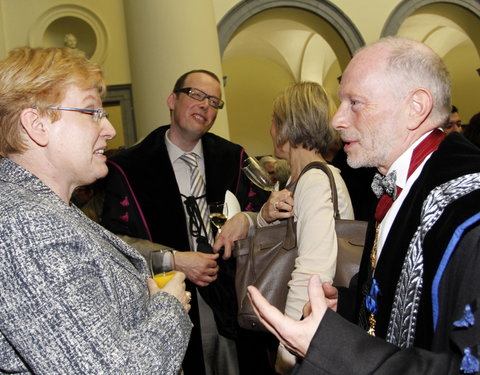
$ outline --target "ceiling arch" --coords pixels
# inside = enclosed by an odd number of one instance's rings
[[[480,56],[480,35],[478,31],[480,28],[480,2],[468,0],[447,0],[440,2],[433,0],[404,0],[394,9],[385,23],[381,36],[398,35],[400,30],[403,36],[409,36],[403,34],[416,23],[415,34],[415,39],[420,40],[425,42],[429,40],[427,44],[440,54],[446,44],[444,38],[446,37],[454,43],[449,45],[453,48],[462,41],[468,38],[474,45]],[[427,32],[431,35],[424,35],[427,39],[422,40],[420,36],[424,33],[425,26],[430,28]],[[443,37],[432,38],[431,36],[441,31]],[[421,20],[421,16],[424,17],[422,22],[415,22]],[[455,41],[455,37],[460,37],[460,40]],[[452,35],[448,36],[448,31],[451,31]],[[462,32],[467,38],[460,36]]]
[[[352,22],[341,10],[331,3],[327,1],[320,2],[315,0],[258,0],[254,2],[248,1],[244,1],[238,4],[229,11],[222,19],[219,23],[217,29],[219,37],[219,44],[222,56],[231,39],[248,19],[266,10],[284,7],[301,9],[309,12],[316,16],[316,21],[312,26],[314,30],[317,27],[322,27],[324,31],[328,31],[332,38],[339,39],[340,43],[331,43],[342,66],[346,65],[354,52],[365,44],[364,40],[356,27]]]
[[[268,59],[282,67],[297,81],[308,79],[323,83],[326,73],[334,62],[340,60],[336,54],[339,50],[340,39],[324,28],[316,15],[303,10],[282,7],[268,10],[251,17],[237,29],[223,55],[223,61],[239,58],[246,56]],[[344,47],[342,59],[346,65],[351,57],[349,51]]]

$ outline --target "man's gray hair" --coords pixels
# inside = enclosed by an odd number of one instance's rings
[[[441,125],[448,121],[451,107],[451,89],[449,73],[442,59],[429,47],[422,43],[413,40],[397,37],[386,37],[373,44],[385,46],[388,50],[390,55],[387,61],[387,72],[391,73],[392,77],[397,77],[403,85],[396,85],[397,94],[403,97],[412,90],[419,88],[423,88],[427,90],[431,93],[433,100],[433,106],[431,116],[431,120]]]

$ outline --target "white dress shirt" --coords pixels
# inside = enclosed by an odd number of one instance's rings
[[[191,196],[191,169],[187,163],[180,158],[187,152],[193,152],[198,156],[197,160],[201,176],[205,180],[205,170],[203,148],[201,140],[198,141],[194,148],[190,151],[184,151],[173,143],[169,138],[169,130],[166,131],[165,140],[167,150],[174,172],[178,187],[179,187],[180,193],[186,196]],[[189,231],[189,240],[191,248],[192,249],[196,250],[197,245],[196,238],[191,235],[189,227],[189,218],[184,204],[183,206],[187,220],[187,227]],[[182,196],[182,202],[185,200]]]
[[[431,132],[428,132],[420,138],[405,151],[392,165],[386,174],[396,171],[396,185],[403,190],[393,203],[389,210],[386,214],[380,225],[377,246],[377,259],[379,259],[386,239],[397,214],[412,186],[420,174],[425,164],[433,152],[428,155],[412,174],[408,179],[407,176],[413,152],[416,146],[420,144]]]

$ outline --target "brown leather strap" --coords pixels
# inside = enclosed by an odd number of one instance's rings
[[[311,169],[320,169],[328,176],[330,184],[331,189],[331,193],[334,211],[334,219],[340,219],[340,216],[338,208],[338,201],[336,185],[334,179],[333,175],[326,162],[320,162],[316,161],[308,164],[304,167],[295,183],[289,187],[293,187],[292,195],[294,195],[298,182],[304,173]],[[294,223],[293,216],[288,219],[286,236],[284,242],[284,249],[289,250],[295,248],[297,245],[295,228],[293,224]]]
[[[338,206],[338,198],[336,186],[333,174],[332,173],[326,162],[312,162],[305,166],[300,175],[301,176],[307,171],[314,168],[322,170],[328,177],[329,179],[331,190],[331,195],[333,204],[334,212],[334,219],[340,219],[340,216]],[[297,180],[297,183],[300,178]]]

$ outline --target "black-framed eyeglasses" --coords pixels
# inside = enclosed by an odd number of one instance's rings
[[[202,91],[198,89],[191,87],[184,87],[186,88],[181,88],[174,91],[176,93],[177,93],[181,92],[186,94],[193,99],[200,101],[203,101],[205,98],[208,99],[209,105],[217,109],[222,109],[224,105],[224,101],[217,97],[209,95]]]
[[[49,109],[58,110],[71,111],[78,112],[86,114],[92,116],[94,121],[99,122],[103,119],[106,118],[108,119],[109,115],[104,109],[85,109],[81,108],[61,107],[50,106],[44,108]]]

